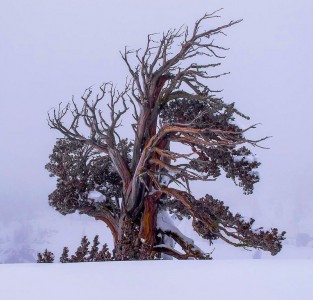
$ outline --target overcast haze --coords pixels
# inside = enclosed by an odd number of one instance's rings
[[[248,217],[254,216],[260,225],[267,227],[276,226],[281,230],[287,230],[292,237],[301,232],[312,236],[313,191],[312,128],[313,13],[313,5],[311,1],[266,0],[262,1],[189,1],[181,0],[137,1],[56,0],[52,1],[0,0],[0,135],[1,139],[0,162],[0,218],[7,227],[11,220],[31,220],[36,217],[58,214],[48,204],[47,197],[54,187],[54,181],[44,169],[58,133],[49,129],[46,119],[48,111],[61,101],[68,102],[73,94],[78,98],[87,87],[110,80],[122,86],[127,73],[119,54],[126,44],[131,48],[145,47],[147,33],[161,32],[183,24],[191,25],[206,12],[223,8],[221,22],[244,18],[243,22],[227,30],[228,37],[221,37],[217,43],[230,48],[221,70],[231,71],[230,75],[207,84],[224,89],[222,95],[227,102],[235,101],[238,109],[251,117],[251,123],[263,123],[251,134],[255,137],[274,136],[263,144],[272,149],[268,150],[254,149],[262,163],[260,180],[252,196],[244,196],[239,188],[230,183],[214,183],[198,189],[197,195],[208,193],[219,198]],[[66,221],[73,216],[65,216]]]

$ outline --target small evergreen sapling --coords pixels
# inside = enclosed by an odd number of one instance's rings
[[[95,258],[94,261],[108,261],[115,260],[113,255],[111,254],[107,245],[108,244],[104,244],[102,247],[101,251],[100,251],[97,253]]]
[[[60,258],[60,263],[66,263],[70,262],[70,260],[68,256],[69,251],[68,247],[64,247],[63,250],[62,254]]]
[[[53,263],[54,261],[54,254],[46,249],[45,250],[43,253],[38,253],[37,256],[37,263]]]
[[[100,243],[99,241],[99,237],[100,236],[96,235],[93,240],[93,243],[91,249],[89,253],[89,257],[88,260],[91,261],[96,261],[97,256],[99,252],[99,247],[98,247]]]
[[[88,248],[90,244],[90,243],[85,235],[81,240],[81,244],[77,249],[74,256],[73,254],[71,257],[71,262],[83,262],[87,261],[87,256],[89,252]]]

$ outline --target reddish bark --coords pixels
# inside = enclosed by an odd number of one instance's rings
[[[116,246],[118,242],[118,233],[117,222],[111,218],[111,219],[101,216],[96,216],[95,218],[96,220],[100,220],[104,222],[109,228],[111,232],[114,239],[114,245]]]
[[[163,193],[157,192],[155,192],[151,195],[147,195],[144,200],[144,210],[143,215],[141,219],[141,223],[139,235],[141,241],[152,247],[155,245],[156,239],[156,226],[158,207],[158,200],[160,196]]]

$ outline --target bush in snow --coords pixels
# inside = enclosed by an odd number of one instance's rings
[[[54,254],[46,249],[42,254],[40,253],[37,254],[38,260],[37,258],[37,263],[53,263],[54,261]]]
[[[93,240],[93,244],[90,250],[89,249],[90,242],[85,235],[81,240],[81,245],[77,249],[74,255],[69,256],[69,251],[68,247],[64,247],[59,261],[62,263],[67,263],[88,262],[105,261],[114,260],[114,256],[110,252],[106,243],[103,245],[101,250],[99,252],[99,237],[97,234]],[[38,258],[37,263],[52,263],[54,260],[54,254],[46,249],[42,254],[38,252]]]

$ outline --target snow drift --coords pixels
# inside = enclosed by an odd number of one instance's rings
[[[84,299],[103,300],[126,299],[130,300],[135,299],[169,299],[173,300],[180,299],[235,299],[300,300],[312,299],[313,260],[218,260],[214,261],[163,261],[129,262],[80,263],[70,264],[12,264],[0,265],[0,300],[38,300],[73,299],[77,300]]]

